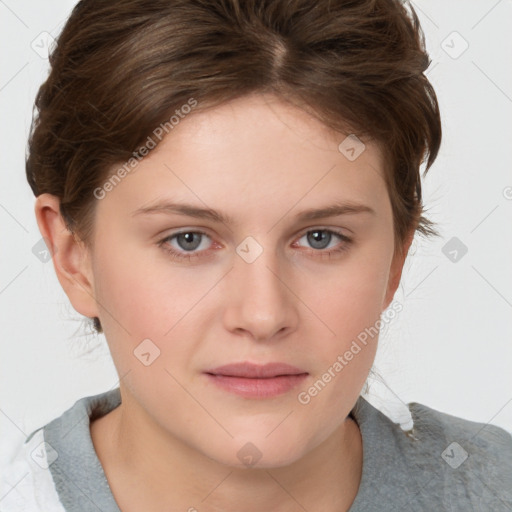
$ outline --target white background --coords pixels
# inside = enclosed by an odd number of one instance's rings
[[[417,236],[410,252],[395,299],[403,304],[403,310],[382,332],[375,367],[385,382],[373,381],[368,399],[391,417],[398,416],[408,402],[419,402],[446,413],[484,423],[490,422],[512,432],[512,76],[511,0],[414,1],[424,30],[432,63],[427,73],[438,95],[443,121],[443,142],[439,157],[423,182],[424,198],[430,218],[438,223],[442,238],[427,240]],[[37,2],[6,0],[0,2],[1,71],[0,78],[1,159],[0,222],[2,233],[0,276],[0,304],[2,319],[0,370],[0,424],[3,438],[18,440],[59,415],[81,397],[96,394],[118,386],[118,379],[102,336],[84,335],[81,316],[72,308],[55,275],[52,261],[43,264],[31,251],[41,238],[34,215],[34,197],[25,178],[25,149],[36,91],[46,77],[48,62],[31,47],[44,31],[56,37],[76,1]],[[468,252],[455,264],[441,250],[455,236],[468,247]],[[469,46],[459,57],[453,58],[463,47],[463,38]]]

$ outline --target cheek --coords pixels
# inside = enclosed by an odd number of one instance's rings
[[[375,261],[370,265],[360,256],[349,261],[346,266],[340,265],[339,271],[332,272],[324,279],[318,280],[316,286],[311,286],[311,279],[308,275],[303,284],[304,295],[315,310],[314,312],[324,321],[329,330],[325,329],[327,339],[335,333],[339,342],[334,348],[339,349],[366,328],[373,326],[379,318],[382,311],[383,300],[387,285],[387,278],[388,272],[385,261]]]
[[[328,279],[318,281],[322,286],[316,287],[303,283],[304,295],[309,297],[311,308],[323,324],[319,326],[318,319],[310,325],[314,328],[310,333],[310,339],[315,339],[315,350],[316,358],[314,387],[301,389],[307,394],[301,404],[311,411],[322,416],[325,422],[337,421],[324,412],[331,410],[342,398],[355,401],[367,377],[375,358],[381,323],[382,303],[387,283],[386,261],[376,260],[371,266],[362,254],[357,260],[350,260]],[[325,334],[319,335],[319,327]]]
[[[322,299],[318,295],[318,315],[331,330],[325,329],[325,335],[314,334],[316,363],[314,367],[314,373],[305,386],[297,390],[296,396],[297,406],[304,417],[315,417],[317,423],[322,425],[324,434],[333,430],[343,421],[349,411],[349,405],[355,403],[367,378],[375,357],[378,342],[383,289],[386,281],[381,278],[383,274],[377,267],[369,268],[364,266],[351,272],[340,272],[339,278],[334,278]]]
[[[194,275],[181,269],[172,269],[172,264],[166,264],[164,251],[156,247],[141,247],[130,244],[120,239],[111,239],[101,246],[102,250],[97,255],[95,273],[97,299],[104,308],[105,322],[129,333],[134,337],[157,335],[162,337],[183,314],[185,310],[192,307],[198,293],[197,286],[189,279]]]
[[[193,268],[177,268],[166,262],[165,256],[158,253],[159,249],[135,248],[124,250],[122,242],[111,239],[109,244],[102,245],[102,251],[98,253],[95,274],[95,284],[97,299],[102,308],[102,325],[118,372],[121,376],[131,371],[131,378],[142,378],[144,384],[154,381],[156,374],[168,379],[164,369],[185,368],[189,366],[191,356],[200,340],[197,334],[198,325],[208,314],[205,310],[213,299],[204,296],[219,280],[219,275],[212,271],[199,272]],[[146,368],[143,362],[154,361]]]

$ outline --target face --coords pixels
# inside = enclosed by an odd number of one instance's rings
[[[393,296],[393,221],[390,201],[385,187],[380,149],[369,141],[357,159],[351,160],[337,148],[347,135],[332,133],[309,115],[271,96],[253,95],[185,118],[132,171],[97,203],[94,248],[90,256],[95,303],[120,378],[124,404],[136,421],[152,425],[172,438],[218,462],[238,467],[247,463],[246,455],[259,459],[259,467],[276,467],[294,462],[328,438],[344,421],[357,399],[374,360],[378,335],[361,342],[361,333],[375,324]],[[214,368],[240,362],[255,364],[286,363],[297,370],[271,370],[267,379],[236,378]],[[361,211],[305,216],[308,212],[349,203],[366,206]],[[211,210],[198,216],[162,204]]]

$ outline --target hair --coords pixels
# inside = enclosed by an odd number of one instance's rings
[[[424,216],[421,188],[420,167],[426,161],[424,177],[437,156],[442,136],[440,114],[435,91],[424,74],[431,62],[425,48],[424,36],[415,10],[396,0],[82,0],[74,7],[49,56],[50,74],[37,93],[26,159],[26,177],[34,194],[51,193],[60,199],[60,212],[69,230],[91,248],[98,187],[103,186],[115,167],[139,157],[158,127],[172,128],[169,119],[195,100],[195,113],[253,93],[270,93],[309,113],[335,132],[376,140],[382,150],[385,180],[392,207],[395,251],[402,252],[402,244],[414,230],[425,236],[439,236],[432,222]],[[93,318],[94,329],[103,332],[98,318]]]

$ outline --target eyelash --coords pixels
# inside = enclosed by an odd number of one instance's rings
[[[317,249],[318,250],[312,249],[306,252],[315,253],[320,257],[329,259],[348,250],[353,241],[352,238],[350,238],[338,231],[325,228],[308,229],[300,235],[299,239],[308,234],[317,231],[329,233],[339,237],[343,243],[342,245],[334,249],[327,250]],[[181,234],[198,234],[210,238],[208,234],[199,230],[187,230],[171,234],[158,242],[158,246],[170,255],[172,259],[180,261],[189,260],[189,261],[201,257],[199,252],[182,253],[177,251],[168,244],[168,241],[171,240]]]

